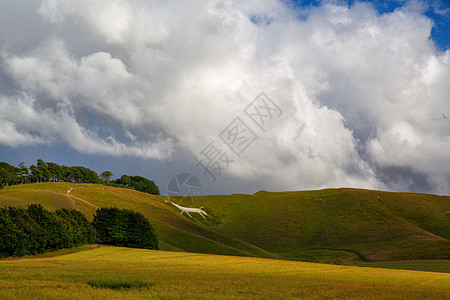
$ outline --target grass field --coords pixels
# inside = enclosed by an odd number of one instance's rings
[[[252,299],[272,299],[289,298],[322,299],[326,298],[355,299],[450,299],[450,274],[330,265],[257,258],[145,250],[115,247],[82,247],[79,252],[67,253],[61,252],[47,256],[0,260],[0,299],[21,299],[28,298],[53,299],[139,299],[146,298],[169,299],[193,298],[198,299]]]
[[[268,192],[259,192],[253,195],[200,196],[193,201],[185,200],[178,204],[191,207],[202,207],[210,215],[205,220],[197,214],[192,214],[193,219],[181,214],[178,209],[165,200],[180,201],[169,197],[151,195],[126,189],[90,184],[54,183],[42,183],[12,186],[0,190],[0,205],[26,206],[31,203],[40,203],[46,208],[52,210],[64,207],[78,209],[91,219],[97,207],[115,207],[131,209],[143,213],[155,227],[162,250],[270,258],[279,258],[304,261],[340,264],[358,264],[364,262],[414,260],[450,259],[450,218],[445,212],[450,210],[450,197],[409,193],[398,193],[352,189],[330,189],[314,191],[272,193]]]

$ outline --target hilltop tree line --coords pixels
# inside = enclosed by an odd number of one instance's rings
[[[61,182],[84,183],[99,183],[112,186],[128,188],[147,193],[159,195],[160,193],[158,186],[153,181],[141,176],[134,176],[124,175],[116,180],[110,180],[113,175],[110,171],[103,172],[100,176],[94,171],[85,167],[79,166],[74,166],[70,167],[62,165],[62,166],[52,162],[46,162],[39,158],[36,165],[32,165],[28,167],[22,162],[16,167],[4,162],[0,162],[0,187],[19,184],[46,182]]]
[[[137,248],[158,249],[158,241],[155,231],[149,222],[142,214],[129,210],[122,210],[115,208],[101,208],[97,210],[92,223],[81,213],[73,209],[60,209],[53,212],[47,211],[39,204],[30,204],[27,209],[11,207],[0,208],[0,257],[31,255],[92,243],[96,241],[105,244]]]

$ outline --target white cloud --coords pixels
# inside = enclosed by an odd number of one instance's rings
[[[26,145],[43,144],[64,143],[83,153],[99,153],[109,155],[127,155],[154,158],[157,159],[165,159],[171,155],[173,151],[173,146],[170,139],[163,139],[157,136],[156,141],[150,142],[137,142],[133,141],[129,143],[118,142],[113,135],[103,139],[87,128],[83,128],[69,112],[64,110],[55,110],[47,108],[41,109],[34,98],[23,93],[15,97],[7,97],[0,94],[0,114],[2,117],[0,120],[0,143],[14,147]]]
[[[292,189],[349,186],[372,188],[414,189],[415,181],[398,171],[399,180],[393,184],[382,178],[388,168],[401,168],[422,176],[429,192],[450,193],[449,149],[450,145],[450,85],[450,51],[440,52],[429,39],[432,23],[424,14],[424,1],[410,1],[408,6],[380,16],[369,3],[357,3],[351,7],[331,1],[301,12],[278,1],[225,1],[155,2],[132,0],[65,1],[42,0],[35,14],[41,17],[39,27],[52,28],[39,44],[31,43],[28,48],[2,47],[1,63],[3,76],[14,82],[13,91],[0,96],[0,143],[12,146],[48,143],[65,143],[82,152],[115,155],[129,155],[162,159],[185,154],[196,155],[226,127],[263,90],[282,108],[283,114],[266,132],[258,131],[259,138],[231,167],[227,174],[248,183],[259,182],[259,186],[275,189]],[[0,36],[9,29],[1,28]]]

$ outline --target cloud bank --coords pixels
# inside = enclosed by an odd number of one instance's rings
[[[371,4],[356,2],[352,7],[334,2],[324,2],[321,6],[297,8],[280,1],[198,1],[80,0],[75,2],[66,0],[6,0],[0,6],[0,144],[15,147],[43,144],[67,144],[83,153],[99,153],[115,156],[132,156],[170,161],[179,156],[195,156],[212,140],[220,142],[217,135],[263,90],[284,113],[263,132],[253,128],[259,137],[240,157],[234,156],[226,175],[267,189],[286,190],[347,186],[396,190],[423,191],[450,194],[450,51],[440,51],[429,38],[433,24],[424,14],[424,2],[412,1],[391,13],[378,14]]]

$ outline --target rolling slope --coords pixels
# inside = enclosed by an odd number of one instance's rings
[[[0,191],[0,205],[9,205],[25,207],[30,203],[40,203],[48,209],[54,210],[62,207],[79,209],[91,219],[97,207],[115,207],[131,209],[143,213],[154,226],[159,237],[161,249],[166,250],[287,259],[333,263],[355,263],[365,261],[384,261],[450,258],[450,218],[446,213],[450,208],[450,197],[408,193],[397,193],[351,189],[330,189],[315,191],[271,193],[262,191],[253,195],[199,196],[193,204],[185,201],[180,205],[192,207],[202,207],[210,215],[205,220],[199,214],[192,214],[193,220],[165,201],[176,199],[137,192],[132,190],[91,184],[42,183],[8,187]]]

